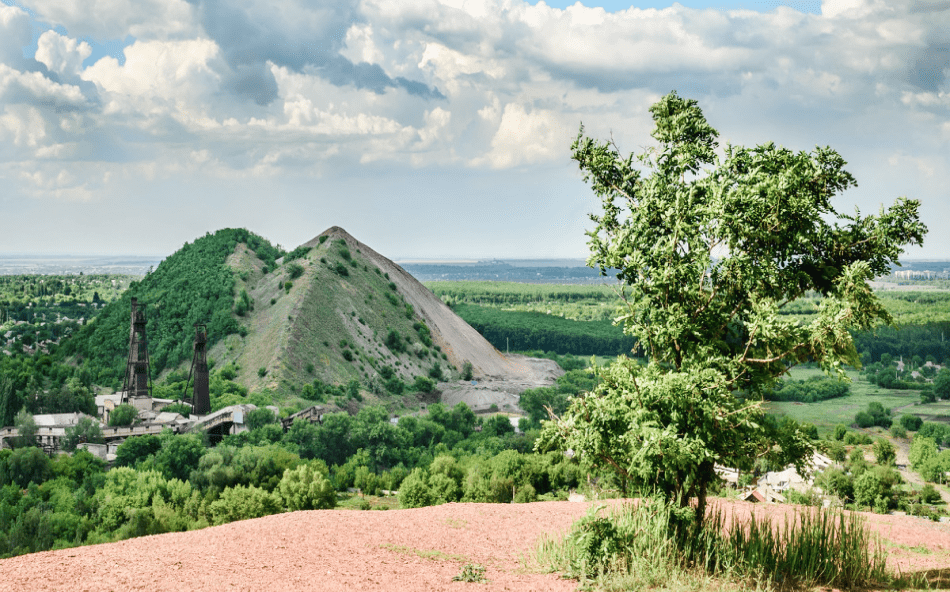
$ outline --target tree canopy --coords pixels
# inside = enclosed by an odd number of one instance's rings
[[[835,195],[856,184],[840,155],[829,147],[797,153],[769,142],[754,148],[727,145],[720,157],[717,131],[709,125],[696,101],[684,99],[672,92],[651,107],[656,145],[637,155],[623,156],[614,142],[600,142],[584,136],[583,127],[572,147],[573,157],[602,202],[603,212],[591,215],[589,266],[617,269],[626,313],[618,319],[650,360],[645,366],[624,357],[598,371],[602,382],[586,397],[578,398],[559,420],[547,423],[542,442],[573,449],[596,464],[615,470],[625,488],[629,482],[649,486],[685,507],[693,496],[698,498],[697,521],[702,521],[707,486],[716,478],[714,464],[744,468],[763,455],[778,461],[802,461],[811,448],[801,432],[772,433],[762,420],[761,397],[794,364],[813,360],[828,371],[842,372],[841,366],[860,364],[849,332],[891,320],[867,282],[896,263],[904,245],[921,243],[927,228],[918,219],[919,202],[903,198],[872,216],[838,213],[831,203]],[[782,308],[808,293],[820,297],[819,313],[806,325],[779,313]]]

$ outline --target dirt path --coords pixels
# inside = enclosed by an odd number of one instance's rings
[[[371,511],[315,511],[283,514],[196,531],[139,538],[116,543],[39,553],[0,561],[0,591],[205,590],[363,590],[412,591],[473,590],[472,584],[451,581],[467,562],[485,566],[489,583],[477,586],[478,591],[573,591],[577,584],[550,574],[531,573],[523,568],[519,558],[530,553],[542,532],[562,532],[587,511],[588,503],[542,502],[529,504],[454,504],[411,510]],[[883,537],[890,567],[907,572],[950,567],[950,527],[915,518],[866,514],[870,528]],[[793,506],[765,506],[716,499],[728,513],[785,516],[798,510]]]

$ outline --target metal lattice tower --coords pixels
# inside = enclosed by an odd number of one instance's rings
[[[122,403],[131,403],[136,400],[151,399],[150,365],[147,344],[146,327],[145,304],[140,307],[136,298],[131,298],[131,309],[129,351],[124,381]]]
[[[194,353],[192,365],[189,375],[189,381],[194,377],[192,404],[192,413],[199,415],[207,415],[210,411],[209,372],[206,358],[207,338],[206,326],[202,323],[195,323]]]

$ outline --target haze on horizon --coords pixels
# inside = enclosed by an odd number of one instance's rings
[[[939,224],[950,217],[950,5],[944,0],[837,0],[788,2],[528,2],[521,0],[444,0],[315,2],[300,0],[0,0],[0,253],[167,255],[208,231],[242,226],[290,249],[336,224],[391,259],[585,258],[587,214],[599,205],[570,158],[570,145],[582,120],[589,136],[614,138],[625,152],[651,144],[648,106],[671,89],[698,101],[721,141],[750,145],[772,141],[799,151],[829,144],[841,153],[860,186],[836,200],[840,212],[872,212],[902,195],[922,200],[922,217],[931,229],[923,248],[907,252],[906,259],[950,259],[950,236]]]

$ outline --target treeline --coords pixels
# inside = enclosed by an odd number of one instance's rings
[[[130,300],[133,296],[145,305],[150,361],[155,375],[192,357],[193,323],[207,323],[209,347],[225,336],[239,331],[239,324],[233,313],[235,302],[235,280],[233,272],[225,263],[238,243],[246,243],[268,267],[273,267],[274,261],[281,253],[266,240],[244,229],[223,229],[186,244],[178,251],[164,260],[157,269],[138,282],[133,282],[120,298],[106,306],[92,323],[87,324],[72,338],[64,342],[59,350],[62,358],[73,357],[84,365],[97,384],[120,387],[124,373],[128,347]]]
[[[950,320],[920,324],[905,324],[897,328],[884,326],[871,331],[853,333],[853,337],[857,351],[868,352],[870,361],[879,361],[882,355],[887,354],[896,359],[903,357],[906,361],[917,355],[925,359],[929,357],[941,362],[950,359]]]
[[[845,382],[825,376],[813,376],[803,380],[783,380],[770,392],[765,394],[766,399],[774,401],[794,401],[808,403],[816,402],[850,395],[850,385]]]
[[[457,314],[480,333],[494,346],[500,350],[544,350],[564,354],[613,356],[630,353],[635,344],[634,338],[623,334],[622,329],[608,321],[574,321],[536,312],[517,312],[473,305],[458,304],[453,308]]]
[[[365,407],[354,416],[343,413],[325,415],[321,426],[298,419],[286,433],[269,410],[259,409],[248,414],[249,431],[228,437],[211,449],[201,434],[129,437],[117,450],[116,468],[106,472],[104,463],[84,451],[51,459],[33,447],[0,451],[0,557],[166,532],[182,531],[285,511],[334,507],[338,492],[355,487],[368,494],[399,489],[403,508],[455,501],[503,502],[566,498],[569,489],[577,487],[585,475],[577,461],[559,453],[531,454],[534,436],[515,435],[507,416],[480,419],[462,403],[451,409],[435,403],[424,417],[404,416],[394,425],[383,407]]]
[[[616,288],[604,285],[571,285],[531,284],[511,282],[473,281],[448,281],[446,282],[426,282],[425,285],[443,300],[449,300],[454,303],[461,303],[487,305],[516,304],[534,302],[580,302],[584,301],[605,302],[615,302],[619,300]]]

